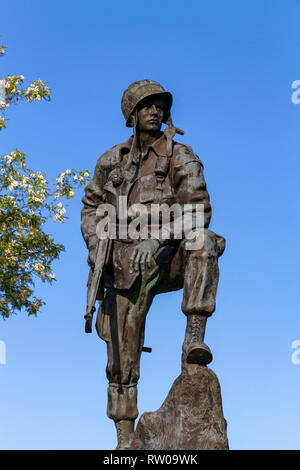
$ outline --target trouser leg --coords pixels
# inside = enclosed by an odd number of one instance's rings
[[[218,259],[219,251],[216,236],[213,232],[205,229],[203,247],[198,250],[185,251],[186,263],[184,278],[184,286],[182,306],[182,311],[187,315],[196,314],[206,316],[211,316],[215,309],[216,299],[216,295],[219,277]]]
[[[107,291],[103,307],[105,315],[109,315],[110,338],[107,341],[107,353],[108,359],[106,371],[107,377],[109,381],[107,413],[109,417],[115,420],[128,419],[134,420],[138,416],[137,403],[137,393],[136,386],[139,376],[139,371],[140,349],[139,344],[142,334],[142,329],[141,318],[136,318],[132,300],[113,289]]]
[[[183,356],[187,362],[205,365],[212,361],[212,355],[210,349],[204,342],[205,329],[207,319],[215,311],[217,289],[219,277],[218,258],[224,249],[224,239],[218,238],[212,231],[204,230],[204,239],[202,248],[198,250],[194,250],[185,253],[186,259],[186,265],[184,279],[184,290],[183,295],[182,310],[187,316],[187,324],[184,343],[183,344]]]
[[[107,411],[108,417],[116,421],[125,420],[135,420],[138,414],[137,403],[137,384],[140,373],[140,358],[144,341],[144,333],[146,316],[153,299],[153,288],[157,282],[159,269],[153,260],[153,265],[137,283],[128,291],[123,290],[107,289],[102,307],[102,316],[106,325],[99,332],[100,336],[106,341],[108,359],[106,371],[109,382],[108,391],[108,402]]]

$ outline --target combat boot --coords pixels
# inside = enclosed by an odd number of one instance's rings
[[[118,444],[115,450],[124,450],[129,449],[133,439],[134,433],[134,420],[117,420],[119,421],[115,421],[115,424],[117,432],[117,436]]]
[[[186,356],[186,362],[191,363],[205,365],[209,364],[212,360],[212,354],[208,346],[204,342],[205,327],[206,325],[207,317],[202,315],[196,314],[187,315],[187,322],[186,335],[185,339],[184,348]]]

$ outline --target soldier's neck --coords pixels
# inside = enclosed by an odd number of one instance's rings
[[[159,138],[162,134],[161,130],[154,133],[152,133],[140,131],[139,134],[139,142],[142,153],[145,153],[150,145]]]

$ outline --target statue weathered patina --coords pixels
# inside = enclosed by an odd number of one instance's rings
[[[211,351],[204,341],[205,328],[207,319],[214,312],[217,287],[219,275],[218,260],[225,248],[225,239],[208,229],[211,216],[211,208],[203,172],[203,165],[190,146],[173,141],[174,134],[183,132],[175,127],[171,118],[172,95],[156,82],[151,80],[141,80],[130,85],[124,92],[121,104],[127,127],[133,127],[133,135],[127,141],[108,150],[98,160],[93,178],[84,191],[82,215],[82,233],[89,251],[88,262],[91,268],[88,284],[88,306],[86,314],[86,331],[90,332],[95,299],[102,300],[97,314],[96,327],[98,334],[107,344],[108,361],[106,370],[109,383],[107,415],[116,423],[119,450],[130,447],[134,433],[134,422],[138,415],[137,402],[137,384],[140,373],[139,369],[140,357],[144,347],[144,332],[146,316],[155,295],[183,288],[182,312],[188,317],[183,348],[183,362],[206,366],[212,359]],[[187,239],[176,239],[171,229],[168,238],[164,237],[132,239],[120,229],[121,221],[117,219],[117,238],[99,240],[96,227],[103,216],[99,215],[99,206],[109,203],[119,211],[120,196],[126,196],[127,209],[136,204],[142,204],[148,208],[152,205],[164,203],[170,208],[175,202],[181,206],[188,204],[201,204],[204,211],[203,243],[199,249],[186,249]],[[126,223],[134,220],[129,211]],[[166,130],[161,131],[162,123],[167,124]]]

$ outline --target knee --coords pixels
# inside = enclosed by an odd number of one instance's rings
[[[187,250],[192,257],[210,258],[212,257],[217,258],[222,255],[225,249],[225,239],[220,235],[216,234],[210,230],[204,228],[203,232],[198,235],[196,242],[192,245],[188,245],[192,248]]]
[[[195,249],[190,249],[190,256],[195,257],[200,257],[205,259],[208,258],[221,256],[219,254],[219,247],[217,237],[215,233],[205,228],[202,233],[198,235],[196,243],[194,245]]]
[[[216,234],[215,235],[217,242],[218,256],[221,257],[224,251],[226,246],[226,242],[225,238],[220,235]]]

